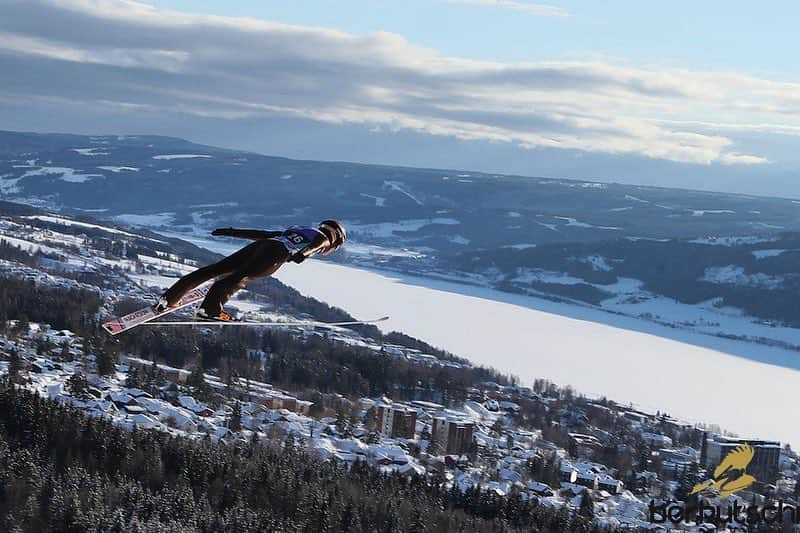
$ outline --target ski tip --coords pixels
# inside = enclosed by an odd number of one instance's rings
[[[384,316],[378,319],[377,321],[384,321],[389,320],[390,317],[387,315],[388,316]]]

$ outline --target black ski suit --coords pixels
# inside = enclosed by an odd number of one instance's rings
[[[326,235],[315,228],[293,226],[284,231],[267,231],[227,228],[214,230],[211,235],[238,237],[255,241],[216,263],[201,268],[182,277],[163,294],[169,306],[175,305],[185,293],[213,278],[223,276],[212,285],[201,306],[208,316],[217,316],[223,310],[223,306],[236,291],[245,287],[249,281],[270,276],[289,260],[299,263],[306,258],[328,248],[330,243]]]

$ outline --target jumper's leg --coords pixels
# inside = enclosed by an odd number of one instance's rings
[[[198,269],[182,277],[163,294],[162,298],[166,299],[168,307],[176,305],[184,294],[203,283],[208,281],[216,277],[230,274],[236,270],[241,265],[248,262],[259,250],[259,240],[241,249],[216,263]]]
[[[288,260],[289,254],[281,244],[274,241],[264,240],[257,241],[246,261],[230,274],[214,283],[200,306],[207,316],[217,316],[223,310],[223,306],[235,292],[245,287],[249,281],[269,276]]]

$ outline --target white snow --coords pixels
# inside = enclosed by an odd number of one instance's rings
[[[627,207],[620,207],[608,209],[611,211],[614,212],[620,212],[630,210],[634,208],[630,206]]]
[[[626,199],[641,203],[650,203],[650,201],[646,200],[630,195],[627,195],[626,193],[625,197]]]
[[[73,151],[85,156],[90,156],[109,155],[109,152],[97,152],[101,148],[93,147],[91,148],[76,148],[70,149]]]
[[[386,256],[397,257],[420,258],[425,257],[425,254],[413,250],[405,249],[391,248],[368,244],[357,243],[349,240],[344,246],[348,253],[349,254]]]
[[[609,265],[604,257],[597,255],[592,255],[581,258],[577,260],[582,263],[590,264],[595,271],[611,271],[612,267]]]
[[[360,224],[345,222],[349,234],[373,237],[387,238],[393,236],[399,232],[414,232],[424,227],[432,224],[453,225],[461,224],[458,220],[447,218],[435,218],[431,219],[415,219],[405,220],[398,222],[388,222],[372,224]]]
[[[774,257],[780,255],[790,250],[782,249],[764,249],[762,250],[756,250],[752,251],[753,256],[757,259],[763,259],[769,257]]]
[[[60,250],[42,244],[4,235],[0,235],[0,242],[4,241],[8,244],[19,248],[30,253],[34,253],[40,251],[44,253],[61,254]]]
[[[464,245],[469,245],[471,241],[468,239],[462,236],[457,234],[457,235],[450,236],[449,241],[455,244]]]
[[[558,231],[557,226],[558,225],[546,223],[536,221],[536,223],[549,229],[553,231]]]
[[[137,235],[113,228],[72,220],[50,215],[30,215],[23,218],[40,220],[46,222],[68,226],[75,226],[96,229],[112,233],[124,235],[132,237],[137,237],[144,238]]]
[[[285,175],[281,175],[279,179],[283,180],[287,180],[292,178],[294,176],[291,174],[283,174]]]
[[[529,284],[534,281],[538,282],[565,285],[572,285],[586,282],[581,278],[577,278],[564,273],[539,269],[535,269],[524,267],[516,268],[516,276],[510,280],[516,283]]]
[[[174,220],[175,213],[159,213],[146,215],[136,214],[125,214],[114,216],[113,219],[124,224],[127,224],[135,226],[168,226],[172,224]]]
[[[156,266],[162,268],[171,269],[181,273],[187,273],[196,269],[191,266],[182,263],[161,258],[158,258],[141,254],[137,254],[138,260],[143,264]]]
[[[560,216],[555,216],[554,218],[567,221],[566,227],[567,226],[585,228],[592,228],[608,230],[620,230],[621,228],[613,226],[599,226],[579,221],[574,218],[570,217]]]
[[[186,159],[195,158],[211,158],[214,156],[202,154],[165,154],[161,155],[153,156],[152,159],[161,160]]]
[[[510,211],[507,213],[509,217],[516,218],[518,218],[522,216],[519,212],[514,211]]]
[[[370,198],[374,200],[375,202],[375,206],[378,207],[384,207],[385,205],[386,200],[384,197],[380,197],[371,195],[364,193],[359,194],[363,197]]]
[[[72,183],[83,183],[95,177],[105,177],[100,174],[82,174],[75,169],[63,167],[42,167],[38,169],[26,171],[21,177],[22,178],[32,176],[36,176],[54,174],[61,174],[60,180]]]
[[[785,226],[772,224],[761,222],[754,222],[756,223],[752,223],[752,225],[762,228],[767,229],[785,229]]]
[[[710,237],[699,238],[688,241],[689,243],[710,245],[727,246],[733,246],[749,244],[756,244],[774,242],[779,239],[776,237],[740,236],[708,236]]]
[[[116,173],[125,172],[137,172],[141,169],[136,167],[120,166],[98,166],[97,168],[102,169],[100,170],[105,170]]]
[[[735,211],[729,210],[692,210],[692,216],[702,216],[706,214],[735,214]]]
[[[780,276],[773,276],[763,273],[745,274],[743,267],[732,265],[707,267],[701,280],[712,283],[721,284],[734,284],[744,286],[760,287],[770,289],[778,288],[783,285],[784,279]]]
[[[534,248],[538,245],[537,244],[527,243],[519,243],[521,244],[517,244],[502,246],[505,248],[510,248],[518,250],[522,250],[527,249]]]
[[[190,205],[189,208],[203,208],[224,207],[236,207],[239,205],[238,202],[220,202],[222,203],[200,204]]]
[[[423,202],[406,190],[404,182],[384,180],[384,187],[389,189],[394,190],[403,194],[412,200],[419,205],[422,206]]]
[[[0,177],[0,193],[5,194],[11,194],[20,192],[20,189],[17,185],[21,178],[12,178],[13,174],[5,174]]]

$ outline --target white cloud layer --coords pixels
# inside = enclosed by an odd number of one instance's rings
[[[173,111],[232,120],[269,115],[301,117],[333,124],[352,124],[519,145],[526,148],[552,147],[615,154],[631,154],[678,162],[751,165],[768,162],[766,157],[734,142],[728,135],[736,130],[795,135],[800,127],[800,84],[761,79],[739,73],[636,68],[597,62],[500,63],[449,57],[408,42],[400,35],[381,32],[360,36],[333,30],[287,25],[260,20],[161,11],[142,3],[119,0],[0,0],[0,70],[8,80],[0,85],[0,100],[55,101],[123,110]],[[514,8],[548,8],[518,1],[458,0]]]

